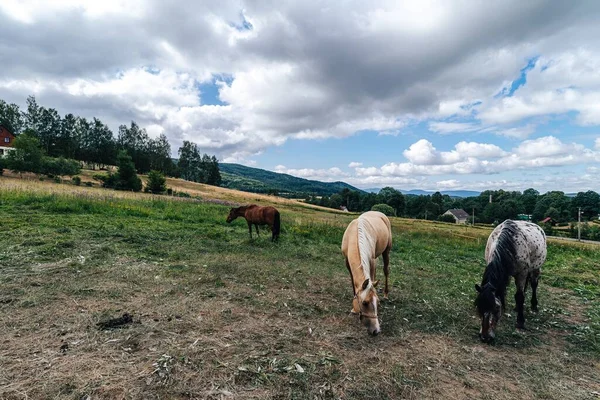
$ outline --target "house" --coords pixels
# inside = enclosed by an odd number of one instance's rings
[[[461,209],[450,209],[443,214],[444,215],[451,215],[455,220],[457,224],[466,224],[468,221],[470,217],[468,213]]]
[[[556,221],[550,217],[547,217],[541,221],[539,222],[543,224],[545,224],[546,223],[552,225],[550,226],[554,226],[556,223]]]
[[[14,150],[13,146],[15,138],[15,135],[11,132],[4,126],[0,125],[0,157],[6,156],[9,152]]]

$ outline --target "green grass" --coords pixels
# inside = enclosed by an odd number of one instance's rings
[[[226,224],[227,207],[213,204],[167,200],[97,199],[92,196],[48,195],[0,190],[0,335],[4,338],[0,359],[0,398],[42,397],[63,398],[215,398],[232,393],[238,398],[434,398],[445,396],[480,398],[589,398],[600,384],[596,367],[600,354],[599,250],[593,247],[579,247],[567,244],[551,245],[539,288],[540,314],[526,313],[527,333],[514,332],[515,313],[501,321],[495,346],[480,345],[477,337],[479,323],[475,315],[473,285],[482,278],[484,241],[450,236],[440,231],[394,229],[390,301],[381,304],[382,336],[372,339],[349,314],[352,290],[339,246],[349,216],[325,218],[313,211],[282,209],[283,230],[280,243],[272,244],[265,228],[258,239],[250,240],[244,220]],[[121,330],[102,332],[95,329],[96,321],[130,311],[138,323]],[[514,305],[512,284],[508,299],[509,311]],[[58,350],[62,343],[70,344],[64,355]]]

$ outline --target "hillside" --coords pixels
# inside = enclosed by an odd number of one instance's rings
[[[276,191],[281,195],[311,194],[321,196],[328,196],[337,193],[346,188],[353,190],[362,192],[363,191],[343,182],[323,182],[296,177],[286,174],[278,173],[257,168],[248,167],[239,164],[221,163],[219,165],[222,177],[222,186],[227,188],[260,193],[265,193]]]

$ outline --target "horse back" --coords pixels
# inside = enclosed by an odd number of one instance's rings
[[[247,221],[251,223],[262,224],[273,223],[275,214],[279,212],[273,207],[271,206],[264,206],[252,205],[247,208],[245,216]]]
[[[524,270],[529,271],[539,269],[546,259],[546,237],[544,232],[538,225],[525,221],[511,221],[518,227],[515,235],[512,239],[514,242],[516,254],[515,253],[516,268],[515,275],[519,274]],[[499,236],[504,226],[505,221],[494,229],[488,238],[485,253],[486,262],[489,263],[493,256]]]
[[[520,261],[528,265],[529,269],[539,269],[545,261],[547,253],[546,236],[543,230],[536,224],[525,221],[516,221],[518,224],[520,233],[522,237],[519,244],[523,249],[519,251],[520,256],[519,257]]]
[[[347,227],[342,240],[342,250],[347,257],[354,251],[358,252],[358,230],[359,218],[364,220],[363,226],[367,231],[368,234],[375,242],[374,254],[371,254],[372,258],[376,258],[380,256],[386,248],[391,247],[392,243],[391,225],[388,218],[382,213],[374,211],[370,211],[363,214],[358,218],[352,221]]]

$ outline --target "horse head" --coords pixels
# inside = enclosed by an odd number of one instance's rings
[[[226,220],[227,223],[231,223],[234,220],[239,216],[239,212],[240,208],[239,207],[237,208],[231,208],[231,209]]]
[[[375,289],[379,281],[372,282],[367,278],[363,283],[361,289],[356,296],[354,300],[358,302],[359,318],[361,322],[367,329],[369,333],[374,336],[378,335],[381,331],[377,315],[378,297]]]
[[[492,284],[488,282],[482,287],[476,284],[475,288],[478,293],[476,300],[476,304],[481,321],[481,326],[479,335],[481,340],[484,342],[492,342],[495,338],[495,329],[500,319],[502,312],[502,304],[501,299],[497,296],[496,289]]]

